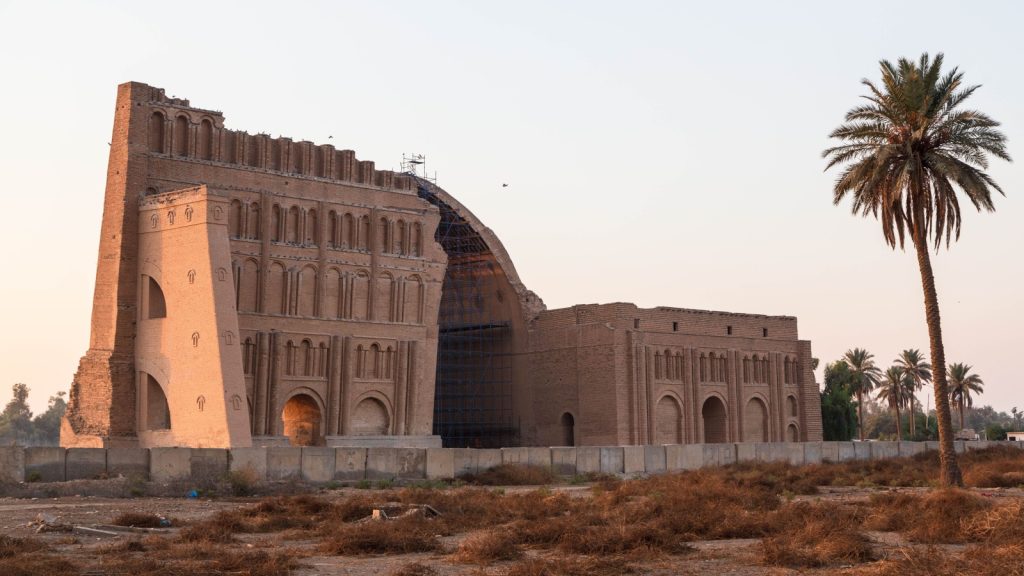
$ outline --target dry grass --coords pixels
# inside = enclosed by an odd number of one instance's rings
[[[505,571],[500,574],[504,576],[616,576],[635,573],[635,569],[622,558],[594,557],[576,556],[574,557],[540,558],[531,558],[523,560],[512,565]]]
[[[766,564],[793,567],[818,567],[867,562],[873,559],[871,540],[858,529],[863,513],[856,507],[831,504],[802,502],[787,505],[772,515],[770,521],[773,534],[762,539],[763,560]]]
[[[159,516],[155,514],[141,513],[132,513],[131,512],[121,514],[112,521],[113,525],[128,527],[151,528],[158,528],[162,526],[163,519]]]
[[[407,564],[394,571],[390,572],[389,576],[436,576],[439,574],[437,570],[427,565],[417,562],[412,562],[414,563]]]
[[[947,544],[968,542],[971,536],[963,527],[973,516],[990,508],[992,504],[990,500],[967,491],[956,489],[944,489],[930,492],[923,496],[903,493],[885,493],[872,496],[870,503],[872,510],[865,522],[865,528],[873,530],[904,533],[911,541],[932,544],[943,543]]]
[[[796,494],[815,494],[819,485],[925,485],[938,475],[937,455],[929,453],[910,459],[799,467],[782,463],[737,465],[626,481],[609,477],[595,484],[585,497],[547,488],[507,492],[480,487],[398,489],[356,493],[332,500],[310,495],[269,497],[254,504],[223,511],[182,528],[176,537],[151,535],[96,547],[88,557],[74,559],[94,573],[169,576],[200,574],[264,576],[289,574],[304,554],[363,555],[441,554],[458,563],[477,565],[480,574],[520,576],[584,574],[623,574],[649,567],[652,561],[671,563],[691,550],[690,541],[760,537],[763,564],[801,569],[863,564],[873,559],[872,545],[863,530],[899,532],[913,543],[903,554],[861,568],[884,574],[969,574],[1024,576],[1024,499],[1008,506],[964,490],[885,492],[866,501],[787,502]],[[37,542],[0,537],[0,575],[77,574],[72,566]],[[1010,483],[1014,472],[1024,469],[1024,452],[1010,448],[971,452],[962,457],[970,484]],[[545,480],[542,469],[508,465],[473,480],[486,484],[534,484]],[[417,514],[390,521],[365,521],[375,507],[411,505],[429,505],[442,514],[430,518]],[[437,571],[426,564],[411,563],[393,573],[402,576],[429,576]],[[118,517],[116,524],[150,526],[156,517],[144,514]],[[929,554],[921,544],[968,544],[962,553],[946,551]],[[444,550],[440,537],[465,535],[457,549]],[[306,541],[294,546],[282,543],[289,539]],[[983,566],[986,561],[999,568],[998,572]],[[238,538],[255,547],[243,548]]]
[[[64,559],[50,554],[46,545],[36,539],[25,539],[0,536],[0,573],[4,576],[47,576],[59,574],[63,575],[74,576],[80,573],[77,567]]]
[[[428,520],[415,516],[411,516],[392,521],[372,521],[339,525],[317,548],[323,553],[334,555],[401,554],[441,551],[441,547],[432,525]]]
[[[459,546],[457,550],[452,556],[452,560],[459,563],[485,565],[489,565],[495,562],[513,560],[519,557],[522,553],[511,534],[493,530],[469,536]]]
[[[469,484],[484,486],[513,486],[536,485],[546,485],[554,483],[557,478],[549,468],[533,465],[511,464],[503,464],[478,473],[461,475],[460,479]]]

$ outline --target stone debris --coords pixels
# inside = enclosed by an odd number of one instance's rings
[[[128,526],[121,526],[101,524],[87,525],[75,525],[61,522],[59,518],[53,515],[45,513],[40,513],[33,522],[29,523],[26,527],[34,527],[35,533],[60,532],[70,532],[87,536],[110,537],[118,537],[128,534],[154,534],[169,533],[166,528],[147,528]]]
[[[394,502],[386,503],[373,509],[371,516],[364,518],[359,522],[374,521],[390,521],[417,515],[427,518],[433,518],[441,515],[439,511],[427,504],[406,504]]]

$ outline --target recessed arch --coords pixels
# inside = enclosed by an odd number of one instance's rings
[[[183,115],[178,115],[175,120],[173,132],[172,136],[174,152],[175,156],[187,156],[189,149],[188,143],[189,131],[189,121],[187,117]]]
[[[787,395],[786,400],[786,418],[796,418],[798,415],[798,401],[794,395]]]
[[[655,444],[683,444],[683,415],[680,400],[673,395],[667,394],[659,399],[656,406]]]
[[[144,416],[144,421],[140,423],[140,429],[149,431],[158,430],[169,430],[171,426],[171,417],[165,391],[159,381],[150,374],[145,372],[140,372],[140,385],[145,387],[144,394],[140,396],[145,399],[141,406]]]
[[[705,443],[723,443],[728,442],[728,419],[726,406],[724,401],[718,395],[712,395],[705,399],[701,411],[703,426]]]
[[[156,279],[147,275],[147,288],[145,317],[149,319],[167,318],[167,307],[164,293]]]
[[[382,399],[375,396],[367,396],[358,402],[352,416],[351,430],[353,435],[358,436],[386,435],[390,428],[390,415],[388,407]]]
[[[163,113],[159,111],[154,111],[150,117],[149,130],[149,148],[150,152],[159,153],[164,153],[165,139],[165,117]]]
[[[304,390],[294,393],[285,403],[282,410],[282,418],[283,432],[292,446],[316,446],[325,444],[321,429],[322,411],[320,403],[312,391]]]
[[[563,446],[576,446],[575,435],[575,418],[569,411],[562,414],[560,421],[561,435],[561,441]]]
[[[790,442],[800,442],[800,436],[799,427],[794,423],[790,423],[787,428],[787,440]]]
[[[767,407],[764,401],[759,397],[756,396],[749,399],[744,409],[743,418],[743,442],[767,442],[769,439],[769,424]]]

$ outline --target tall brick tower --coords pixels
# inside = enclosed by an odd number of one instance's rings
[[[135,442],[135,399],[134,341],[137,312],[137,281],[138,211],[139,201],[145,189],[146,173],[146,116],[133,112],[150,100],[153,88],[140,83],[125,83],[118,87],[114,124],[110,148],[92,315],[90,347],[81,360],[71,388],[69,407],[61,431],[63,445],[101,447]]]

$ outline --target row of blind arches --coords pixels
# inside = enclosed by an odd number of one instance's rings
[[[729,364],[725,353],[700,353],[698,364],[698,380],[703,383],[723,383],[728,381]],[[685,368],[683,352],[666,350],[656,352],[654,360],[655,379],[682,381]],[[742,381],[746,384],[769,384],[770,362],[766,355],[753,354],[742,359]],[[787,356],[784,360],[784,384],[798,384],[798,361]]]
[[[344,271],[332,266],[322,276],[314,264],[290,268],[280,261],[272,261],[265,275],[261,274],[259,262],[251,257],[235,264],[237,308],[239,312],[262,313],[290,316],[353,320],[371,320],[418,324],[422,324],[426,287],[420,275],[396,277],[385,271],[372,278],[368,270]],[[261,298],[266,304],[261,310]]]
[[[316,209],[309,209],[298,206],[284,207],[278,204],[272,206],[270,227],[271,241],[288,244],[318,246],[321,241],[321,234],[319,216]],[[408,222],[401,218],[380,217],[377,221],[375,232],[374,245],[380,253],[404,256],[421,257],[423,249],[423,235],[422,224],[418,222]],[[369,216],[331,210],[327,215],[326,240],[328,248],[364,251],[370,250],[371,229]],[[236,199],[231,202],[229,217],[229,233],[232,238],[259,240],[261,236],[260,204],[256,202],[244,202]]]
[[[347,150],[335,150],[333,146],[316,146],[308,142],[292,142],[289,138],[272,139],[265,135],[251,135],[217,128],[209,116],[202,117],[193,134],[193,123],[186,114],[178,112],[170,122],[162,111],[155,111],[150,115],[148,130],[148,149],[152,153],[219,162],[292,173],[302,176],[312,176],[406,190],[412,190],[412,180],[389,171],[376,171],[373,161],[357,161],[354,152]]]
[[[655,413],[655,444],[680,444],[684,442],[683,410],[679,401],[673,395],[665,395],[657,403]],[[771,436],[769,428],[770,420],[767,404],[760,398],[755,396],[748,400],[741,416],[741,437],[736,441],[749,442],[765,442],[770,440]],[[703,427],[703,441],[707,443],[720,443],[729,442],[728,412],[724,401],[715,395],[704,400],[701,409],[701,423]],[[788,394],[785,400],[785,413],[783,417],[786,424],[785,440],[793,442],[799,441],[798,404],[796,397]]]
[[[307,337],[297,343],[293,340],[288,340],[285,346],[283,373],[287,376],[326,378],[328,374],[331,349],[325,341],[315,344]],[[361,344],[357,346],[354,352],[355,369],[354,376],[361,379],[392,380],[395,375],[397,359],[397,351],[393,345],[383,346],[375,342],[367,346]],[[258,360],[255,341],[252,337],[247,337],[243,343],[243,374],[254,375],[257,370]]]

